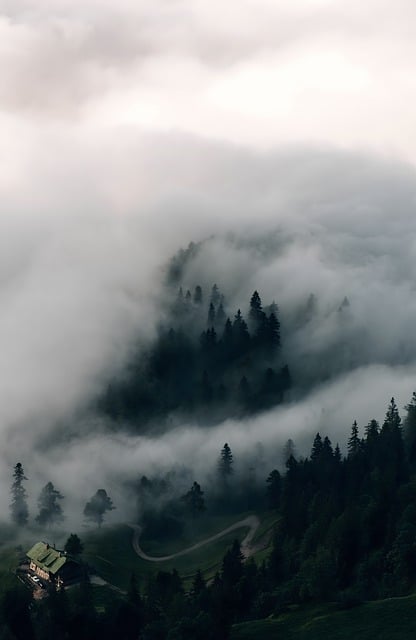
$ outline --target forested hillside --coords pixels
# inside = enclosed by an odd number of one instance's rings
[[[101,411],[115,420],[121,419],[137,425],[156,419],[162,419],[173,411],[206,422],[217,421],[233,415],[249,414],[280,403],[291,386],[291,377],[288,365],[280,359],[281,338],[278,306],[273,302],[264,307],[259,294],[256,290],[247,302],[248,316],[243,315],[241,309],[231,309],[219,288],[215,283],[209,291],[196,284],[192,292],[179,287],[165,311],[165,320],[159,324],[157,338],[144,352],[140,351],[131,359],[124,376],[111,382],[99,405]]]

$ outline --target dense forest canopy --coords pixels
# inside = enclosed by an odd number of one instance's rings
[[[240,309],[232,309],[216,283],[206,291],[197,283],[192,290],[180,287],[165,311],[165,319],[159,324],[157,340],[130,362],[124,377],[111,382],[99,405],[101,411],[115,420],[125,420],[140,429],[146,421],[162,420],[173,411],[206,423],[213,423],[234,415],[240,416],[262,410],[282,402],[292,385],[289,367],[281,359],[281,336],[278,306],[274,301],[264,307],[258,291],[254,291],[247,304],[248,312],[245,317]],[[171,270],[171,279],[176,280],[172,275],[178,270],[174,262]]]

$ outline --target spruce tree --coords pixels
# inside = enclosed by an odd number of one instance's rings
[[[199,485],[195,480],[191,488],[181,499],[187,507],[192,517],[194,518],[200,515],[205,509],[204,493]]]
[[[203,296],[202,289],[200,285],[197,285],[195,288],[193,300],[195,304],[201,305],[203,301]]]
[[[322,454],[323,448],[323,444],[322,439],[319,433],[320,432],[318,432],[315,437],[313,443],[310,457],[312,462],[318,462]]]
[[[414,468],[416,464],[416,392],[413,392],[412,398],[408,405],[405,406],[407,413],[404,423],[404,436],[407,453],[410,465]]]
[[[358,428],[356,420],[352,424],[350,439],[349,437],[347,445],[348,452],[348,456],[354,456],[360,451],[361,447],[361,441],[358,434]]]
[[[233,455],[229,446],[228,443],[225,443],[221,451],[218,466],[219,473],[222,478],[225,479],[230,476],[233,472]]]
[[[209,306],[207,321],[207,324],[208,328],[214,327],[216,314],[215,313],[215,308],[212,302],[211,302]]]
[[[78,556],[82,554],[83,550],[83,545],[80,539],[77,534],[70,534],[65,544],[64,549],[69,555]]]
[[[63,521],[64,518],[61,505],[58,503],[64,497],[54,486],[51,482],[48,482],[42,490],[38,499],[39,513],[35,520],[41,525],[48,525],[57,524]]]
[[[23,484],[27,479],[24,473],[23,465],[19,462],[14,466],[13,481],[11,489],[12,499],[10,506],[12,521],[19,526],[23,526],[27,524],[28,520],[27,492],[26,491]]]

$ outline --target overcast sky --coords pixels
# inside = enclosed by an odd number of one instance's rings
[[[262,148],[284,143],[330,143],[346,148],[370,149],[383,154],[394,154],[416,162],[413,106],[416,98],[414,71],[416,40],[416,9],[412,0],[370,0],[366,2],[338,0],[231,0],[225,4],[200,0],[158,0],[147,2],[96,0],[5,0],[1,1],[0,48],[2,79],[0,88],[1,130],[23,126],[24,138],[42,132],[55,137],[61,132],[89,132],[96,137],[114,127],[129,126],[146,131],[179,131]],[[10,151],[15,169],[22,165],[16,155],[23,150],[19,147]]]
[[[285,251],[269,259],[213,243],[194,268],[205,273],[210,263],[217,278],[226,253],[225,277],[237,300],[248,293],[237,278],[279,299],[288,314],[312,291],[322,296],[321,323],[313,327],[314,345],[336,349],[341,331],[328,312],[347,294],[352,299],[350,337],[360,336],[366,357],[357,373],[336,380],[329,394],[322,389],[280,421],[297,433],[331,423],[338,412],[348,424],[353,403],[362,421],[370,419],[389,393],[398,393],[403,406],[413,387],[416,353],[410,335],[415,324],[416,172],[416,4],[410,0],[230,0],[226,2],[194,0],[113,1],[99,0],[0,0],[0,440],[7,436],[0,476],[6,484],[17,455],[45,475],[44,460],[28,453],[52,427],[95,393],[108,373],[120,367],[132,341],[153,335],[162,267],[170,255],[190,241],[232,230],[252,238],[279,228],[287,242]],[[276,418],[274,413],[247,430],[270,439]],[[89,473],[114,463],[112,448],[106,443]],[[84,460],[77,448],[71,457],[66,451],[67,483],[74,476],[74,459]],[[300,357],[306,337],[293,337],[293,351]],[[227,433],[234,426],[219,426],[218,447]],[[129,448],[131,468],[139,464]],[[379,314],[380,300],[386,305],[386,314]],[[363,390],[371,378],[371,393]]]

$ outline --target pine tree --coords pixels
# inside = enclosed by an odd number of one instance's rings
[[[311,453],[310,457],[312,462],[318,462],[322,454],[323,448],[323,444],[322,439],[319,433],[319,431],[315,436],[311,451]]]
[[[401,419],[398,410],[397,406],[393,397],[392,397],[386,413],[385,420],[383,424],[382,431],[394,431],[401,428]]]
[[[83,545],[80,539],[77,534],[70,534],[65,544],[64,549],[69,555],[77,556],[82,554],[83,550]]]
[[[290,438],[289,438],[283,448],[282,455],[283,461],[283,463],[285,466],[290,457],[296,457],[296,450],[295,445],[292,439]]]
[[[260,319],[263,313],[261,299],[257,291],[254,292],[250,300],[250,309],[249,314],[250,320],[255,330],[257,330]]]
[[[233,455],[229,446],[228,443],[225,443],[221,451],[218,466],[219,473],[222,478],[225,479],[230,476],[233,472]]]
[[[342,458],[340,448],[338,443],[337,442],[334,452],[334,460],[337,464],[342,462]]]
[[[239,308],[235,316],[232,328],[233,341],[237,356],[244,355],[249,345],[250,341],[250,337],[247,326]]]
[[[357,424],[356,420],[352,423],[351,435],[347,444],[348,453],[348,457],[356,455],[360,451],[361,447],[361,441],[358,434],[359,433]]]
[[[379,435],[380,428],[378,423],[376,419],[372,419],[365,428],[365,439],[367,443],[371,443],[376,441]]]
[[[404,432],[405,442],[409,463],[413,468],[416,464],[416,392],[413,392],[412,398],[408,405],[405,406],[407,413],[404,423]]]
[[[52,483],[48,482],[42,490],[39,496],[38,501],[39,513],[35,520],[41,525],[48,525],[57,524],[63,521],[64,518],[61,506],[58,501],[62,500],[64,496],[59,491],[55,489]]]
[[[199,485],[195,480],[191,488],[181,499],[186,505],[192,517],[194,518],[201,514],[205,509],[204,493]]]
[[[269,475],[266,481],[268,485],[267,490],[267,494],[269,505],[272,508],[276,509],[280,506],[281,487],[282,483],[281,476],[278,470],[274,469]]]
[[[23,526],[27,524],[28,518],[27,493],[23,485],[23,484],[27,479],[24,473],[23,465],[19,462],[14,466],[13,481],[11,489],[12,499],[10,506],[12,521],[19,526]]]
[[[212,288],[211,294],[211,298],[210,302],[214,305],[214,307],[218,305],[220,303],[221,299],[220,293],[217,285],[215,283]]]
[[[267,321],[266,326],[268,345],[272,353],[273,353],[279,348],[281,340],[280,335],[280,323],[275,313],[271,313]]]
[[[212,302],[211,302],[209,306],[209,308],[207,320],[207,324],[208,328],[214,327],[215,323],[215,319],[216,315],[215,312],[215,308]]]
[[[200,305],[202,304],[203,300],[203,296],[202,289],[200,285],[197,285],[195,288],[193,300],[195,304]]]
[[[216,315],[216,324],[218,328],[219,329],[223,329],[226,319],[226,317],[223,304],[221,303],[220,302]]]

